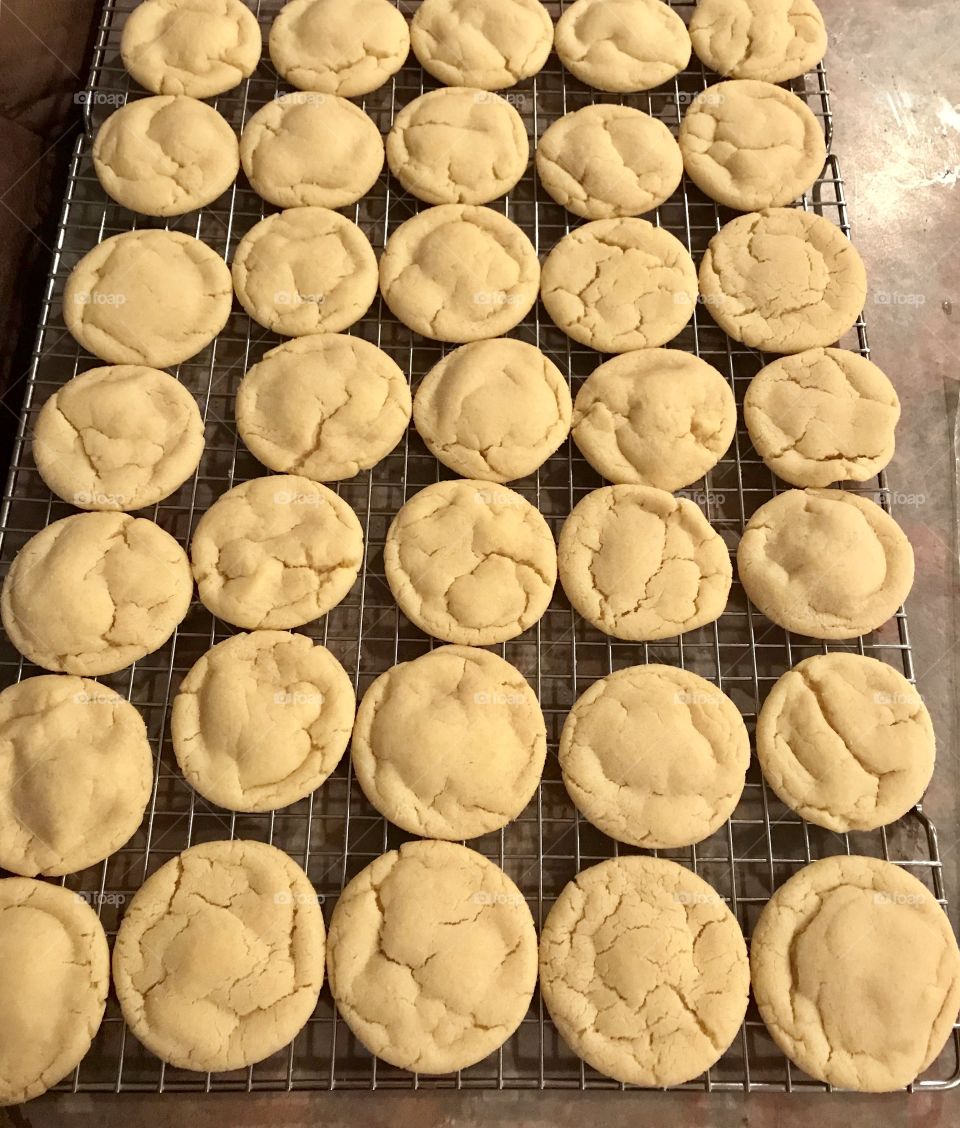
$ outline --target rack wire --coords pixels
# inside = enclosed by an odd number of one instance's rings
[[[541,623],[497,650],[527,675],[542,702],[551,745],[544,777],[536,797],[514,824],[469,844],[504,868],[522,889],[539,925],[561,888],[582,868],[629,849],[613,842],[579,817],[564,790],[555,756],[560,728],[575,698],[596,678],[637,662],[667,662],[703,675],[735,700],[752,734],[759,707],[776,678],[805,657],[837,648],[871,655],[915,678],[905,612],[868,638],[829,645],[789,634],[758,615],[735,580],[727,610],[717,623],[672,640],[640,645],[613,641],[575,616],[559,588]],[[208,648],[234,632],[196,603],[168,645],[105,682],[128,697],[145,717],[156,761],[154,790],[144,824],[131,842],[102,864],[63,882],[91,900],[112,940],[125,905],[147,876],[190,844],[236,835],[274,842],[304,866],[329,912],[344,884],[368,862],[408,837],[375,813],[353,781],[348,756],[319,792],[290,807],[265,815],[232,814],[211,806],[194,793],[177,771],[168,729],[169,705],[181,678]],[[0,508],[0,572],[33,533],[73,510],[50,494],[35,471],[29,440],[38,409],[57,387],[98,361],[80,351],[63,326],[61,303],[64,283],[76,261],[100,239],[135,227],[168,226],[201,237],[229,261],[240,237],[265,214],[265,207],[243,178],[212,206],[165,223],[139,217],[106,198],[92,170],[91,145],[97,127],[120,103],[143,94],[125,74],[119,56],[120,30],[136,0],[105,0],[83,112],[86,127],[74,150],[10,472]],[[537,995],[515,1037],[488,1060],[452,1076],[423,1079],[381,1063],[356,1043],[325,990],[314,1015],[290,1048],[243,1072],[206,1076],[166,1067],[126,1031],[114,998],[89,1056],[59,1089],[78,1092],[358,1089],[622,1089],[580,1062],[560,1040]],[[659,852],[698,872],[724,895],[748,936],[760,910],[778,884],[815,858],[853,851],[893,860],[912,871],[945,904],[936,830],[920,807],[893,826],[867,834],[837,835],[799,820],[766,788],[755,761],[733,817],[709,839],[688,849]],[[409,495],[446,475],[412,429],[390,457],[337,489],[361,518],[367,548],[361,576],[344,602],[304,632],[327,645],[353,674],[359,694],[390,665],[422,655],[435,644],[400,615],[384,579],[383,544],[389,521]],[[242,373],[279,341],[236,309],[218,340],[175,372],[201,405],[207,429],[207,446],[196,476],[146,514],[186,545],[198,516],[228,487],[266,472],[237,440],[232,403]],[[652,92],[621,98],[598,94],[571,78],[552,54],[542,72],[509,92],[534,142],[557,116],[597,101],[623,101],[664,121],[675,132],[689,100],[714,80],[694,59],[683,75]],[[682,493],[699,503],[732,552],[751,513],[782,488],[752,450],[741,420],[732,449],[706,479]],[[740,1035],[714,1068],[682,1088],[698,1092],[826,1090],[789,1064],[771,1042],[752,1004]],[[576,501],[603,482],[569,442],[535,475],[512,485],[543,512],[555,533]],[[741,406],[745,386],[767,359],[729,340],[700,305],[673,346],[698,354],[725,374]],[[575,222],[541,190],[532,167],[514,191],[494,204],[527,231],[542,257]],[[352,331],[383,347],[417,383],[446,350],[400,326],[380,300]],[[684,181],[678,192],[650,218],[677,235],[698,259],[710,237],[731,217]],[[369,195],[347,212],[381,251],[389,232],[421,207],[385,172]],[[537,345],[569,373],[573,392],[602,358],[556,329],[537,306],[514,333]],[[412,58],[390,83],[360,102],[385,134],[397,108],[435,85]],[[284,89],[265,58],[252,78],[212,103],[238,131],[254,111]],[[800,206],[826,216],[849,234],[844,184],[835,155]],[[935,1091],[960,1085],[960,1036],[956,1029],[945,1051],[915,1088]],[[822,120],[829,148],[833,121],[826,72],[822,66],[792,87]],[[3,686],[37,673],[4,639],[0,640],[0,676]],[[883,475],[855,488],[890,510],[891,489]],[[249,0],[266,34],[282,0]],[[870,355],[862,316],[843,345]],[[667,0],[685,17],[693,3]],[[409,17],[419,0],[400,0]],[[564,4],[549,2],[555,20]]]

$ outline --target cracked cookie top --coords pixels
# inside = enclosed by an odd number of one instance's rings
[[[16,1105],[38,1096],[70,1075],[87,1053],[103,1019],[109,985],[109,950],[104,930],[94,910],[76,892],[45,882],[19,877],[0,880],[0,1009],[4,1017],[0,1029],[0,1106]]]
[[[601,352],[614,353],[663,345],[677,335],[692,318],[697,296],[697,273],[688,251],[676,237],[640,217],[597,220],[578,227],[559,241],[544,261],[541,283],[541,298],[550,317],[569,337]]]
[[[537,939],[533,919],[520,890],[497,866],[471,849],[447,842],[421,840],[407,843],[364,868],[342,892],[331,919],[328,944],[329,984],[339,1012],[359,1041],[373,1054],[399,1068],[427,1074],[448,1073],[471,1066],[496,1051],[513,1033],[526,1015],[537,980]]]
[[[78,514],[54,522],[29,539],[17,554],[4,581],[0,603],[4,627],[12,643],[26,658],[45,669],[93,677],[118,671],[162,647],[189,610],[193,588],[188,559],[177,541],[152,521],[119,513],[98,512]]]
[[[363,338],[333,333],[313,335],[289,341],[267,352],[243,377],[236,396],[236,423],[243,442],[263,464],[274,470],[302,475],[321,482],[347,479],[382,460],[401,441],[411,416],[411,396],[408,381],[402,370],[387,354]]]
[[[325,486],[299,475],[274,475],[254,479],[228,490],[207,510],[196,527],[191,544],[191,559],[201,601],[215,616],[243,628],[293,628],[319,618],[343,600],[356,580],[363,557],[363,531],[353,508]]]
[[[751,981],[762,1018],[776,1044],[797,1066],[814,1078],[843,1088],[872,1092],[892,1091],[908,1085],[938,1057],[950,1034],[960,1006],[960,954],[948,918],[925,885],[897,865],[872,857],[842,856],[824,858],[800,870],[776,891],[760,916],[751,940]]]
[[[658,489],[637,485],[613,485],[589,492],[575,507],[564,524],[559,538],[559,570],[562,586],[574,609],[602,632],[627,641],[646,641],[671,637],[716,621],[724,610],[731,585],[732,567],[726,546],[696,504]]]
[[[717,324],[734,339],[761,351],[791,353],[831,345],[854,325],[866,301],[867,285],[866,272],[860,255],[840,229],[822,216],[792,208],[775,208],[736,217],[711,239],[700,265],[699,284],[701,296]]]
[[[404,504],[389,528],[384,549],[385,575],[400,609],[422,631],[447,642],[488,646],[518,636],[539,620],[549,604],[557,576],[556,548],[549,527],[539,511],[519,494],[498,484],[485,481],[456,479],[429,485]]]
[[[694,51],[703,63],[721,75],[742,79],[757,79],[777,83],[801,76],[818,65],[827,50],[827,34],[822,15],[813,0],[699,0],[688,25]]]
[[[124,1019],[137,1040],[165,1062],[187,1070],[220,1072],[244,1068],[274,1054],[293,1040],[315,1010],[324,976],[324,924],[316,892],[304,872],[292,859],[271,845],[249,840],[214,841],[191,847],[156,871],[133,897],[118,932],[113,955],[113,980]]]
[[[486,650],[462,646],[442,646],[414,660],[395,666],[377,678],[366,692],[358,712],[352,740],[353,771],[368,799],[382,815],[408,832],[430,838],[460,840],[497,831],[518,816],[536,792],[546,756],[546,728],[537,697],[521,673],[502,658]]]
[[[465,477],[504,482],[532,475],[558,448],[569,433],[572,405],[567,380],[553,362],[534,346],[510,337],[470,343],[448,354],[430,370],[418,388],[414,403],[414,419],[418,433],[438,460]]]
[[[650,1087],[676,1086],[699,1076],[722,1056],[738,1033],[747,1009],[749,982],[747,951],[740,927],[718,892],[696,875],[672,861],[642,856],[615,857],[585,870],[565,887],[545,920],[540,943],[540,987],[545,1005],[565,1042],[592,1067],[618,1081]]]
[[[748,521],[737,552],[739,578],[749,598],[767,618],[785,629],[816,639],[849,639],[877,630],[894,615],[908,594],[914,579],[914,555],[909,540],[894,519],[870,499],[836,489],[788,490],[760,507]]]

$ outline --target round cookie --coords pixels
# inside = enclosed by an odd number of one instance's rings
[[[356,703],[351,679],[330,651],[303,635],[277,631],[260,631],[230,637],[203,655],[182,681],[172,706],[171,731],[174,751],[182,773],[194,789],[211,802],[234,811],[272,811],[299,801],[320,787],[340,761],[350,737]]]
[[[389,237],[379,267],[381,293],[391,311],[402,323],[429,339],[458,343],[499,336],[518,324],[535,304],[540,280],[540,268],[536,250],[524,232],[502,214],[487,207],[451,204],[428,208],[401,224]]]
[[[395,5],[387,0],[292,0],[282,8],[272,24],[269,37],[269,51],[272,62],[281,76],[297,88],[347,97],[366,94],[380,87],[403,66],[409,52],[410,38],[406,21]]]
[[[210,106],[191,97],[166,95],[136,100],[121,107],[108,117],[95,136],[92,158],[99,181],[109,196],[132,211],[152,216],[175,216],[206,206],[224,193],[235,180],[240,167],[237,137],[225,119]]]
[[[423,0],[413,15],[410,32],[413,51],[423,68],[447,87],[465,86],[488,90],[507,88],[539,72],[546,62],[553,44],[553,24],[547,9],[537,0],[486,0],[481,6],[470,0]]]
[[[687,66],[691,52],[690,38],[681,17],[661,0],[579,0],[565,8],[556,26],[555,39],[556,51],[563,65],[581,82],[603,91],[627,93],[650,89],[670,80]]]
[[[749,384],[744,398],[743,415],[754,448],[773,473],[793,485],[823,487],[838,481],[866,481],[879,474],[894,456],[895,431],[900,415],[900,403],[892,383],[874,363],[848,350],[817,348],[774,361],[761,370]]]
[[[363,532],[354,510],[331,490],[303,476],[274,475],[254,479],[230,489],[214,502],[198,522],[191,544],[191,559],[201,601],[215,615],[229,623],[246,629],[298,627],[321,617],[344,599],[357,577],[364,555]]]
[[[426,1074],[450,1073],[479,1062],[497,1050],[519,1026],[527,1012],[537,980],[537,940],[533,919],[520,890],[498,867],[474,851],[450,842],[411,841],[373,861],[345,887],[330,922],[327,959],[330,988],[339,1012],[357,1039],[374,1055],[396,1067]]]
[[[688,251],[674,235],[638,217],[592,221],[576,228],[558,242],[544,261],[540,294],[550,318],[571,338],[601,352],[614,353],[663,345],[677,335],[692,318],[697,296],[697,273]]]
[[[354,773],[369,802],[385,817],[408,832],[428,838],[458,840],[472,838],[499,830],[518,816],[536,793],[546,757],[546,727],[537,697],[521,673],[502,658],[486,650],[461,646],[442,646],[414,660],[393,667],[374,681],[364,696],[357,715],[351,748]]]
[[[262,40],[256,16],[242,0],[143,0],[128,17],[123,27],[120,48],[124,66],[140,85],[157,94],[210,98],[233,88],[254,71],[260,59]]]
[[[524,175],[529,159],[529,143],[522,117],[509,102],[495,94],[474,88],[445,87],[426,93],[404,106],[398,113],[386,141],[386,157],[392,173],[409,193],[431,204],[484,204],[510,191]]]
[[[824,217],[793,208],[774,208],[737,217],[726,225],[711,240],[700,264],[699,279],[700,294],[717,324],[734,339],[761,351],[791,353],[833,344],[854,325],[863,308],[867,292],[866,272],[859,254],[840,229]]]
[[[447,642],[481,646],[492,645],[519,636],[543,616],[553,594],[557,571],[556,550],[550,529],[540,512],[520,495],[499,484],[482,481],[457,479],[429,485],[404,504],[389,527],[384,548],[385,576],[402,613],[424,632]]]
[[[113,512],[93,512],[74,515],[54,522],[29,539],[17,554],[4,581],[0,603],[3,625],[11,642],[28,660],[46,669],[91,677],[116,672],[162,647],[189,610],[193,589],[188,558],[176,540],[150,520]]]
[[[733,440],[736,427],[736,404],[730,385],[717,370],[695,355],[672,349],[647,349],[632,351],[610,359],[595,369],[579,389],[574,406],[572,435],[580,451],[597,472],[613,483],[634,483],[672,491],[683,488],[702,478],[723,457]]]
[[[908,1085],[936,1059],[948,1039],[960,1005],[960,952],[947,917],[925,885],[897,865],[872,857],[842,856],[824,858],[800,870],[776,891],[761,913],[751,939],[751,978],[760,1013],[772,1038],[791,1061],[810,1076],[838,1087],[870,1092],[891,1091]]]
[[[757,755],[766,780],[780,799],[805,819],[839,833],[876,829],[899,819],[921,800],[935,768],[935,736],[929,713],[915,688],[893,666],[859,654],[839,652],[817,655],[799,663],[781,677],[767,696],[757,721]]]
[[[827,50],[827,35],[822,15],[813,0],[699,0],[688,25],[694,51],[702,62],[721,75],[742,79],[757,79],[777,83],[796,78],[815,68]]]
[[[534,473],[559,447],[569,432],[572,407],[568,383],[558,368],[535,346],[509,337],[469,343],[444,356],[427,374],[418,389],[414,402],[414,419],[417,430],[436,458],[461,476],[504,483]]]
[[[71,1074],[88,1052],[103,1019],[109,985],[109,950],[104,930],[95,912],[79,895],[55,884],[18,877],[0,880],[0,1010],[4,1017],[0,1030],[0,1061],[4,1062],[0,1084],[0,1106],[11,1106],[35,1098]]]
[[[57,876],[79,872],[104,860],[129,841],[141,824],[153,785],[153,758],[144,723],[136,708],[106,686],[79,677],[49,675],[27,678],[0,693],[0,867],[24,876]]]
[[[249,840],[212,841],[189,848],[154,872],[133,897],[118,932],[113,955],[114,985],[123,1016],[135,1038],[166,1063],[197,1072],[224,1072],[244,1068],[272,1055],[294,1040],[315,1009],[324,977],[324,924],[316,892],[304,872],[292,859],[271,845]]]
[[[540,182],[552,198],[574,214],[590,219],[603,219],[637,215],[658,208],[677,190],[683,175],[683,159],[674,137],[663,122],[637,109],[615,104],[604,103],[587,106],[554,121],[541,137],[536,149],[536,165]]]
[[[196,470],[204,449],[204,423],[194,397],[178,380],[163,371],[139,365],[119,365],[90,369],[56,390],[38,414],[32,437],[32,452],[40,475],[53,493],[79,508],[95,510],[136,510],[150,506],[174,493]]]
[[[719,894],[703,880],[672,860],[630,855],[608,860],[584,870],[564,888],[545,920],[540,942],[540,989],[545,1004],[564,1041],[593,1068],[621,1082],[660,1088],[689,1082],[713,1066],[735,1039],[745,1016],[750,988],[747,949],[739,925]]]
[[[388,355],[361,337],[329,333],[298,338],[272,349],[244,375],[236,396],[236,421],[241,439],[257,458],[272,470],[299,474],[320,482],[347,479],[375,465],[400,443],[411,416],[411,395],[406,375]]]
[[[567,791],[582,814],[611,838],[649,849],[688,846],[709,837],[731,816],[740,798],[750,760],[748,732],[734,703],[711,683],[691,672],[664,665],[650,664],[621,669],[596,682],[577,700],[563,725],[558,757]]]
[[[256,224],[239,242],[232,264],[233,285],[239,302],[255,322],[281,335],[294,337],[323,332],[338,332],[357,322],[367,311],[375,298],[377,286],[377,261],[371,245],[359,227],[338,213],[323,207],[295,207],[269,216]]]
[[[613,485],[589,492],[575,507],[563,525],[559,540],[559,572],[562,586],[574,610],[603,633],[628,641],[649,641],[678,635],[716,621],[724,611],[732,580],[732,565],[724,542],[694,503],[655,488],[637,485]]]
[[[231,275],[223,259],[203,242],[180,232],[146,228],[123,233],[102,241],[80,259],[67,280],[63,300],[63,316],[66,327],[83,348],[111,364],[144,364],[156,368],[172,367],[196,355],[216,337],[228,322],[232,303]]]
[[[362,198],[375,185],[384,163],[384,144],[376,125],[362,109],[343,97],[295,91],[275,98],[259,109],[243,127],[239,151],[244,171],[254,190],[270,203],[286,208],[309,206],[340,208]]]
[[[768,619],[791,632],[818,639],[850,639],[876,630],[894,616],[909,592],[914,579],[914,555],[909,541],[895,520],[869,499],[837,489],[788,490],[760,507],[748,521],[737,552],[739,578],[748,597]]]

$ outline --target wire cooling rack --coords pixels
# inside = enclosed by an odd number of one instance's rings
[[[675,639],[642,646],[611,640],[575,617],[559,588],[542,622],[498,651],[523,671],[538,692],[548,724],[551,751],[539,793],[518,820],[500,832],[469,843],[503,867],[522,888],[539,925],[563,885],[582,868],[618,853],[618,845],[578,817],[565,792],[555,758],[560,726],[573,701],[596,677],[637,662],[666,662],[698,672],[734,698],[752,732],[760,703],[777,677],[801,659],[828,649],[850,649],[887,661],[914,679],[904,612],[868,638],[831,646],[784,633],[753,610],[735,581],[727,610],[717,623]],[[125,905],[147,875],[192,843],[233,836],[272,841],[304,866],[329,912],[346,880],[406,837],[375,813],[352,780],[348,757],[316,795],[270,815],[232,815],[198,798],[177,771],[169,739],[169,704],[180,680],[201,654],[233,632],[196,604],[167,646],[105,682],[129,697],[146,719],[156,759],[155,787],[145,823],[130,843],[100,866],[64,881],[95,905],[112,940]],[[168,226],[201,237],[229,261],[240,237],[264,214],[264,204],[242,179],[212,206],[169,222],[145,220],[106,199],[93,172],[90,155],[95,128],[118,104],[143,93],[127,78],[119,58],[120,30],[136,0],[105,0],[84,107],[86,129],[74,152],[21,420],[0,515],[0,567],[4,570],[31,534],[73,510],[51,496],[34,469],[29,440],[36,413],[55,388],[98,361],[80,351],[63,326],[61,304],[64,281],[80,257],[102,238],[139,226]],[[59,1089],[85,1092],[455,1088],[614,1089],[621,1086],[586,1067],[562,1044],[537,995],[519,1031],[499,1052],[467,1071],[441,1078],[419,1078],[376,1061],[354,1040],[325,989],[315,1014],[289,1049],[243,1072],[206,1076],[166,1067],[127,1033],[114,999],[88,1058]],[[814,858],[851,851],[887,858],[908,868],[945,902],[936,832],[920,808],[893,826],[871,834],[836,835],[801,821],[766,788],[754,761],[742,800],[726,826],[694,848],[661,852],[698,872],[725,896],[748,936],[762,905],[787,877]],[[328,645],[354,676],[359,693],[392,664],[419,656],[434,645],[398,612],[383,576],[383,545],[388,523],[407,497],[446,474],[412,430],[390,457],[337,489],[358,513],[367,541],[364,570],[347,599],[306,633]],[[244,371],[279,341],[235,310],[221,337],[176,373],[202,405],[208,442],[198,472],[175,495],[145,512],[186,546],[199,515],[228,487],[266,472],[239,443],[233,421],[233,398]],[[687,490],[734,551],[746,519],[779,488],[752,449],[741,422],[732,450],[703,482]],[[825,1090],[782,1058],[752,1007],[739,1036],[714,1069],[683,1088],[696,1091]],[[569,441],[536,475],[512,485],[542,510],[555,534],[575,502],[602,482]],[[543,72],[508,92],[535,141],[556,117],[598,100],[614,100],[572,80],[552,54]],[[741,405],[745,387],[766,358],[731,342],[700,307],[673,346],[697,353],[727,376]],[[380,300],[352,331],[381,345],[409,375],[414,386],[446,350],[400,326]],[[532,167],[512,194],[495,204],[523,228],[543,255],[570,229],[573,218],[541,192]],[[678,236],[698,259],[710,238],[729,217],[685,182],[652,219]],[[421,207],[384,173],[370,194],[346,213],[360,224],[379,253],[389,232]],[[556,329],[537,307],[514,332],[548,353],[570,377],[573,391],[602,358]],[[691,98],[713,80],[694,60],[684,74],[653,92],[621,99],[675,127]],[[434,85],[412,58],[393,81],[361,102],[384,134],[398,108]],[[266,58],[250,80],[213,103],[236,130],[282,88]],[[840,165],[832,155],[803,205],[849,230]],[[943,1089],[960,1084],[960,1039],[957,1033],[916,1088]],[[794,85],[821,120],[830,143],[833,123],[826,74],[821,67]],[[4,638],[0,643],[3,685],[40,672],[26,664]],[[882,477],[856,488],[889,509],[891,490]],[[265,36],[281,0],[252,0]],[[861,318],[843,344],[868,356],[867,330]],[[694,6],[669,0],[684,17]],[[564,5],[547,3],[555,20]],[[399,3],[409,17],[417,3]]]

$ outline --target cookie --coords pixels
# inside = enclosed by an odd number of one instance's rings
[[[0,880],[0,1010],[5,1018],[0,1026],[0,1060],[4,1063],[0,1079],[0,1106],[16,1105],[36,1097],[70,1075],[86,1055],[103,1020],[109,984],[109,950],[104,930],[94,911],[78,894],[52,884],[19,877]]]
[[[624,93],[642,91],[661,85],[685,69],[692,53],[690,39],[681,17],[661,0],[579,0],[565,8],[556,26],[555,43],[557,53],[564,66],[581,82],[600,90]]]
[[[839,228],[821,216],[793,208],[776,208],[737,217],[726,225],[711,240],[700,264],[699,281],[701,297],[718,325],[734,339],[761,351],[791,353],[831,345],[854,325],[863,308],[867,292],[866,270],[857,251]]]
[[[275,98],[258,110],[245,125],[240,140],[240,156],[245,174],[256,192],[268,202],[284,208],[311,206],[338,208],[355,202],[372,189],[384,164],[384,144],[376,125],[361,108],[346,99],[332,95],[296,91]]]
[[[101,862],[130,840],[141,824],[153,785],[153,757],[143,720],[134,706],[104,685],[78,677],[48,675],[28,678],[0,692],[0,867],[23,876],[57,876],[82,871]]]
[[[525,173],[529,159],[529,144],[525,124],[516,109],[506,100],[493,93],[475,88],[445,87],[424,94],[403,107],[396,116],[386,142],[386,156],[391,171],[409,193],[429,203],[484,204],[510,191]]]
[[[823,128],[811,109],[797,95],[770,83],[752,80],[734,80],[709,86],[692,101],[681,122],[678,138],[686,174],[703,193],[724,206],[743,212],[786,205],[807,193],[822,172],[827,157]]]
[[[62,303],[65,326],[84,349],[112,364],[140,364],[158,368],[173,367],[197,354],[217,336],[227,323],[232,303],[230,273],[221,257],[203,242],[180,232],[147,228],[130,231],[103,240],[79,260],[67,280]]]
[[[540,941],[540,987],[543,1000],[564,1041],[595,1070],[622,1082],[657,1088],[681,1084],[699,1076],[719,1059],[740,1031],[748,1003],[749,975],[746,946],[739,925],[719,894],[702,879],[674,862],[651,857],[631,856],[610,859],[583,871],[565,887],[546,918]]]
[[[139,365],[118,365],[88,370],[56,390],[41,408],[32,433],[32,453],[40,475],[53,493],[79,508],[94,510],[136,510],[150,506],[174,493],[196,470],[204,449],[204,424],[194,396],[177,380],[163,371]]]
[[[894,616],[909,592],[914,579],[914,555],[909,541],[895,520],[871,500],[839,489],[788,490],[760,507],[748,521],[737,552],[739,578],[748,597],[768,619],[791,632],[818,639],[849,639],[872,632]]]
[[[457,479],[429,485],[404,504],[389,527],[384,548],[385,576],[403,615],[424,632],[447,642],[481,646],[492,645],[519,636],[543,616],[552,597],[557,575],[556,549],[549,527],[539,511],[520,495],[497,483]]]
[[[120,48],[124,66],[140,85],[157,94],[190,96],[198,99],[212,97],[235,87],[256,69],[262,49],[262,39],[256,16],[242,0],[143,0],[128,17],[123,27]]]
[[[547,9],[537,0],[486,0],[482,6],[467,0],[423,0],[413,15],[410,32],[413,51],[423,68],[446,86],[465,86],[488,90],[507,88],[539,72],[546,62],[553,43],[553,24]]]
[[[428,208],[401,224],[389,237],[379,266],[380,290],[391,312],[405,325],[429,339],[458,343],[499,336],[518,324],[535,304],[540,280],[540,268],[536,250],[524,232],[502,214],[487,207],[451,204]]]
[[[171,731],[174,751],[182,773],[194,789],[210,802],[234,811],[271,811],[295,803],[320,787],[340,761],[350,737],[356,703],[351,679],[330,651],[305,636],[281,631],[261,631],[229,637],[202,656],[182,681],[172,706]]]
[[[113,955],[114,984],[123,1017],[134,1036],[161,1060],[176,1067],[201,1072],[224,1072],[243,1068],[267,1058],[289,1044],[307,1022],[316,1007],[324,976],[324,924],[316,892],[301,867],[274,846],[252,840],[210,841],[188,849],[155,871],[132,898],[118,932]]]
[[[778,83],[798,77],[817,66],[827,50],[827,35],[822,15],[813,0],[699,0],[688,25],[694,51],[704,64],[721,75],[742,79],[755,79]]]
[[[744,397],[743,414],[755,450],[774,473],[792,485],[822,487],[841,481],[866,481],[878,475],[892,459],[895,449],[895,429],[900,416],[900,401],[888,377],[874,364],[854,352],[830,348],[809,350],[773,361],[752,379]]]
[[[271,27],[269,38],[269,55],[279,74],[299,89],[350,97],[366,94],[382,86],[401,68],[409,53],[410,39],[406,21],[395,5],[387,0],[293,0],[282,7]]]
[[[592,220],[636,215],[656,209],[668,199],[680,185],[684,164],[676,141],[664,123],[635,108],[605,103],[586,106],[553,122],[541,137],[536,149],[536,166],[541,185],[553,199],[575,214]]]
[[[949,1037],[960,1006],[960,953],[947,916],[923,884],[897,865],[869,856],[826,857],[800,870],[776,891],[760,916],[751,939],[751,974],[754,993],[763,1019],[772,1038],[793,1063],[814,1078],[847,1089],[871,1092],[891,1091],[908,1085],[936,1059]]]
[[[186,615],[191,602],[193,588],[187,556],[176,540],[153,522],[122,513],[100,512],[77,514],[54,522],[30,538],[17,554],[4,581],[0,603],[4,628],[12,644],[30,661],[45,669],[92,677],[116,672],[162,647]]]
[[[191,559],[201,601],[216,616],[238,627],[284,629],[300,626],[319,618],[343,600],[356,580],[363,558],[363,531],[353,509],[330,489],[303,476],[275,475],[257,478],[230,489],[213,503],[197,524],[191,544]]]
[[[540,294],[550,318],[572,339],[602,352],[615,353],[663,345],[677,335],[692,318],[697,294],[697,273],[688,251],[674,235],[638,217],[592,221],[576,228],[558,242],[544,261]]]
[[[140,99],[125,105],[111,114],[97,132],[92,153],[95,171],[107,195],[135,212],[152,216],[175,216],[206,206],[227,191],[236,178],[240,165],[237,137],[224,118],[210,106],[191,97],[168,95]]]
[[[478,1063],[498,1049],[518,1027],[528,1010],[536,982],[537,942],[533,919],[520,890],[496,865],[463,846],[439,841],[412,841],[378,858],[351,880],[339,898],[330,923],[327,958],[330,987],[339,1013],[359,1041],[374,1055],[393,1066],[426,1074],[449,1073]]]
[[[724,542],[694,503],[655,488],[637,485],[613,485],[589,492],[575,507],[563,525],[559,540],[559,571],[561,584],[574,610],[603,633],[628,641],[649,641],[678,635],[716,621],[724,611],[732,580],[732,565]]]
[[[596,368],[582,385],[575,400],[572,434],[578,447],[592,467],[610,482],[646,485],[670,491],[681,489],[699,480],[717,464],[732,443],[736,427],[736,405],[730,385],[716,369],[694,355],[673,349],[647,349],[632,351],[610,359]]]
[[[351,747],[354,773],[369,802],[385,817],[408,832],[428,838],[458,840],[472,838],[499,830],[518,816],[536,793],[546,756],[546,727],[537,697],[522,674],[502,658],[486,650],[462,646],[443,646],[392,668],[376,679],[364,695],[357,715]]]
[[[237,429],[244,443],[261,462],[273,470],[299,474],[320,482],[347,479],[375,465],[401,441],[411,416],[411,395],[406,375],[388,355],[363,338],[329,332],[291,340],[271,350],[245,374],[236,394]]]
[[[649,664],[621,669],[599,680],[577,699],[563,726],[558,754],[566,788],[578,809],[591,823],[616,840],[651,849],[688,846],[709,837],[732,815],[742,793],[751,753],[748,732],[734,703],[710,682],[688,671],[664,665]]]
[[[428,373],[418,388],[414,403],[414,419],[417,430],[436,458],[461,476],[503,483],[534,473],[559,447],[569,433],[572,405],[567,380],[553,362],[533,345],[509,337],[469,343],[444,356]]]

